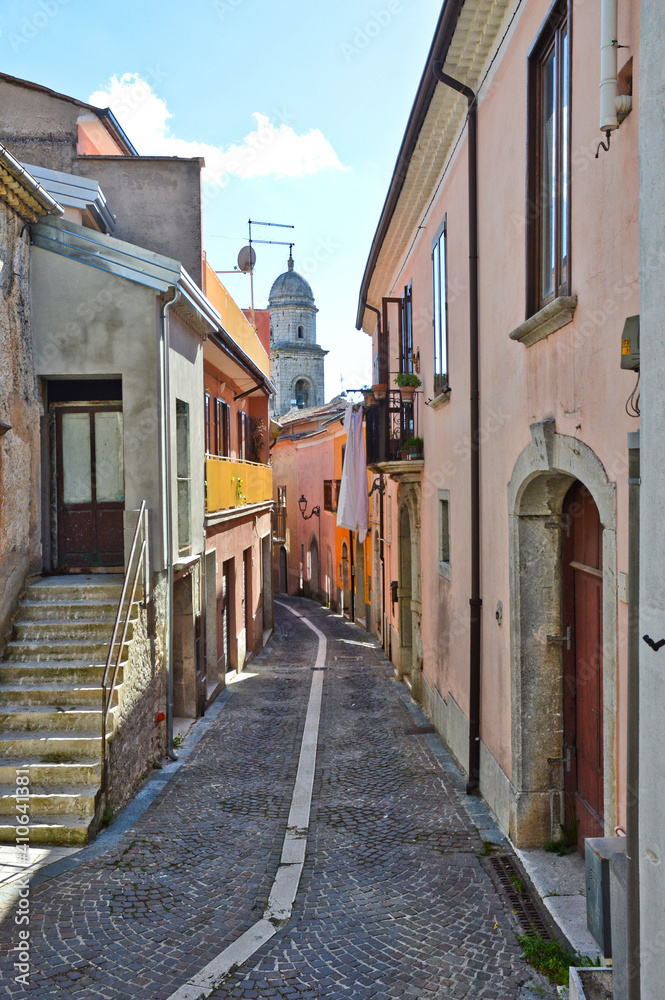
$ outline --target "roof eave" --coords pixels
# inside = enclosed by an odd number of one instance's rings
[[[432,68],[434,60],[445,60],[461,12],[466,0],[446,0],[442,9],[408,121],[384,204],[365,268],[361,285],[356,322],[356,330],[362,328],[370,283],[405,181],[409,164],[414,151],[437,84]]]

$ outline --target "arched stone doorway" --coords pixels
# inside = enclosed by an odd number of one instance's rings
[[[331,547],[327,546],[327,564],[326,587],[326,606],[330,608],[334,606],[333,588],[334,584],[333,559]]]
[[[566,745],[571,738],[571,698],[566,696],[565,687],[576,682],[570,671],[588,672],[595,659],[597,693],[588,695],[597,702],[602,807],[601,827],[610,832],[616,823],[616,579],[615,490],[597,456],[581,440],[556,433],[553,420],[531,425],[532,441],[520,455],[509,484],[510,550],[512,735],[512,763],[510,835],[519,846],[538,845],[560,836],[560,824],[566,824],[566,794],[574,795],[567,768],[569,758],[572,764],[578,746]],[[571,508],[581,500],[584,496],[591,533],[596,530],[597,565],[570,558]],[[570,574],[570,561],[592,568],[595,581],[591,603],[588,594],[579,601],[587,601],[587,622],[576,620],[575,581]],[[574,629],[582,636],[583,649],[575,664]],[[570,651],[567,629],[571,627]]]
[[[356,549],[355,560],[356,574],[355,578],[356,586],[355,615],[358,622],[366,627],[366,594],[365,571],[365,565],[364,542],[358,542],[356,539]]]
[[[349,550],[346,541],[344,541],[342,547],[341,573],[342,589],[342,602],[341,613],[349,617],[351,611],[350,571],[349,560]]]
[[[373,605],[374,631],[378,638],[382,637],[383,628],[382,611],[383,590],[382,575],[381,548],[379,532],[375,530],[374,535],[373,560]]]
[[[279,550],[279,588],[281,593],[288,594],[288,561],[287,552],[285,546],[281,546]]]
[[[320,576],[318,543],[316,537],[312,536],[309,547],[308,570],[310,595],[313,599],[318,600],[320,592]]]

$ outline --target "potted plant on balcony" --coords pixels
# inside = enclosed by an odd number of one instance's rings
[[[388,388],[387,383],[378,383],[372,385],[372,392],[374,397],[376,401],[380,401],[386,398]]]
[[[376,399],[373,388],[366,386],[361,389],[364,399],[364,407],[367,408],[372,406],[376,403]]]
[[[412,373],[399,372],[394,380],[400,389],[403,402],[411,402],[413,398],[416,389],[422,384],[418,376]]]
[[[411,437],[406,442],[404,448],[407,460],[420,460],[423,456],[423,439],[420,437]]]

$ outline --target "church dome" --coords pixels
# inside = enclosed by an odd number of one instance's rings
[[[294,260],[290,257],[288,263],[288,270],[277,277],[272,286],[269,295],[269,308],[288,306],[314,307],[314,298],[312,290],[308,282],[298,273],[294,271]]]

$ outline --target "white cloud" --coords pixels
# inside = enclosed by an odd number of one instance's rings
[[[104,88],[90,95],[89,102],[99,107],[109,106],[126,132],[141,154],[188,157],[205,156],[207,179],[218,181],[229,174],[244,178],[269,175],[299,177],[316,173],[327,168],[345,170],[330,143],[318,128],[300,136],[286,123],[273,125],[267,115],[255,111],[256,128],[240,142],[224,148],[205,143],[184,140],[172,135],[168,122],[172,116],[164,100],[156,95],[149,83],[134,72],[112,77]]]

